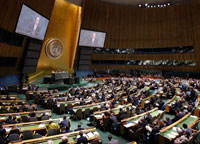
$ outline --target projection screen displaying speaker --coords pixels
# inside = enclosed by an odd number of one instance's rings
[[[49,20],[42,16],[38,13],[33,10],[27,6],[23,4],[22,7],[18,21],[15,32],[33,38],[41,40],[43,40],[45,36],[46,31],[48,26]]]
[[[99,47],[103,48],[104,46],[106,35],[106,33],[102,32],[101,32],[86,30],[81,29],[79,42],[79,46],[83,46],[94,47]]]

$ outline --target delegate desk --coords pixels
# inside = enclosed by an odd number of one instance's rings
[[[6,121],[10,115],[12,116],[16,116],[16,118],[20,118],[22,116],[29,116],[29,114],[34,112],[35,114],[36,112],[37,117],[39,117],[44,113],[50,117],[51,117],[51,110],[41,110],[43,111],[38,111],[26,112],[12,113],[10,113],[0,114],[0,121]]]
[[[181,97],[176,95],[172,98],[171,97],[171,101],[170,99],[166,104],[166,105],[165,109],[167,113],[168,112],[169,113],[171,109],[173,104],[175,104],[176,101],[180,99],[181,99]]]
[[[14,106],[17,107],[18,110],[22,105],[16,105]],[[34,106],[37,111],[37,104],[33,104],[32,106]],[[27,108],[29,106],[31,106],[27,104],[23,105]],[[8,109],[11,109],[9,108],[13,106],[4,106]],[[1,110],[1,105],[0,108]]]
[[[153,109],[149,111],[135,116],[121,120],[120,133],[123,135],[127,134],[129,129],[137,125],[139,121],[143,118],[143,116],[147,115],[149,112],[150,114],[151,115],[153,119],[157,119],[157,118],[162,116],[163,113],[164,115],[164,111],[158,110],[158,108],[154,108],[156,109]]]
[[[200,95],[199,91],[196,91],[197,95],[198,93],[198,98],[196,103],[194,111],[194,115],[199,117],[200,115]]]
[[[157,95],[155,94],[160,94],[160,87],[159,90],[154,90],[153,94],[142,100],[141,104],[142,108],[145,108],[145,105],[149,104],[150,102],[149,98],[150,100],[150,98],[155,96]],[[159,96],[160,96],[161,95],[159,95]]]
[[[144,91],[149,90],[149,88],[147,87],[145,87],[141,89],[136,91],[137,92],[134,92],[129,95],[130,99],[132,97],[136,97],[140,96],[140,93]],[[127,97],[129,96],[125,96],[123,98],[122,96],[122,101],[127,101]],[[136,86],[136,90],[137,89],[136,85],[134,88],[133,86],[134,90]]]
[[[0,102],[5,104],[6,105],[11,105],[13,103],[18,104],[22,103],[26,104],[26,100],[1,100]]]
[[[127,106],[130,110],[132,108],[132,104],[128,104],[126,105],[120,105],[116,108],[111,109],[107,110],[94,112],[93,116],[94,118],[94,123],[100,123],[100,122],[103,118],[104,113],[110,111],[111,111],[116,115],[118,115],[120,111],[120,108],[122,108],[122,110],[126,111]]]
[[[76,100],[72,101],[68,101],[62,102],[58,101],[57,104],[58,109],[63,103],[65,106],[66,108],[68,104],[72,104],[72,106],[79,105],[80,105],[80,104],[83,100],[74,101]],[[84,104],[87,104],[91,102],[91,100],[87,99],[83,101],[86,103]]]
[[[197,122],[198,121],[198,117],[196,116],[191,115],[191,113],[188,113],[188,114],[184,116],[184,117],[172,124],[165,128],[161,130],[160,129],[159,140],[159,144],[167,144],[167,143],[172,141],[173,140],[178,136],[179,136],[178,132],[176,131],[176,127],[177,127],[181,128],[183,124],[187,124],[188,126],[188,127],[192,128]]]
[[[98,110],[99,109],[100,109],[102,105],[106,103],[110,103],[111,101],[112,100],[104,102],[89,104],[90,105],[85,105],[73,107],[73,111],[74,113],[79,109],[83,110],[81,111],[83,112],[87,109],[93,110],[96,106]]]
[[[0,95],[0,100],[17,100],[17,95]]]
[[[62,140],[60,139],[64,136],[67,136],[69,141],[68,143],[71,144],[75,144],[76,142],[80,131],[76,131],[74,132],[62,134],[51,136],[50,136],[39,138],[34,139],[26,140],[19,142],[14,142],[9,144],[30,144],[34,143],[47,144],[48,139],[49,140],[53,141],[53,144],[59,144]],[[100,134],[96,131],[96,128],[87,128],[89,129],[82,130],[82,131],[87,138],[89,142],[90,141],[91,141],[95,139],[100,138]]]
[[[6,133],[9,134],[10,131],[14,125],[18,127],[17,128],[20,130],[21,134],[22,132],[28,130],[33,131],[37,131],[46,130],[46,124],[47,124],[51,121],[56,122],[54,123],[59,123],[62,119],[63,118],[59,118],[57,119],[45,120],[32,122],[22,123],[14,124],[4,125],[2,126],[6,129]]]

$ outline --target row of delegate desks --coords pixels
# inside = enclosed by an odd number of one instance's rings
[[[26,104],[26,100],[1,100],[0,102],[5,104],[6,105],[10,105],[14,103],[15,104],[23,103]]]
[[[0,95],[0,100],[17,100],[17,95]]]
[[[188,114],[184,116],[184,117],[172,124],[165,128],[161,130],[160,129],[159,140],[159,144],[167,144],[167,143],[172,141],[173,140],[177,137],[179,136],[179,135],[176,130],[177,126],[179,128],[181,128],[183,124],[187,124],[189,128],[190,127],[191,128],[198,122],[199,118],[196,116],[190,114],[192,113],[188,113]]]
[[[74,132],[62,134],[51,136],[50,136],[39,138],[27,140],[22,141],[18,142],[10,143],[11,144],[28,144],[35,143],[46,144],[48,140],[54,141],[53,142],[53,144],[59,144],[62,140],[60,139],[64,136],[67,136],[69,141],[68,143],[71,144],[75,144],[76,142],[80,131],[76,131]],[[82,130],[82,131],[86,137],[87,137],[88,141],[91,141],[95,139],[100,138],[100,134],[97,132],[96,128],[87,128],[89,129]]]
[[[51,110],[42,110],[40,111],[25,112],[15,113],[10,113],[0,114],[0,121],[6,121],[10,115],[12,116],[16,116],[16,118],[20,118],[21,116],[25,116],[29,117],[29,114],[34,112],[35,114],[36,112],[37,117],[39,117],[44,113],[50,117],[51,117]]]
[[[60,134],[52,136],[50,136],[39,138],[34,139],[26,140],[23,141],[10,143],[11,144],[28,144],[35,143],[46,144],[48,140],[54,141],[53,142],[53,144],[58,144],[63,140],[61,139],[63,136],[67,136],[69,141],[68,143],[71,144],[75,144],[76,142],[80,131],[77,131],[68,133],[62,134]],[[100,136],[96,129],[97,128],[87,128],[89,129],[82,130],[82,131],[87,138],[89,142],[90,141],[91,141],[95,139],[100,138]]]
[[[196,92],[198,96],[198,97],[195,107],[194,111],[194,115],[199,117],[200,115],[200,92],[196,90]]]
[[[164,114],[164,111],[158,110],[158,108],[154,108],[156,109],[153,109],[147,112],[131,117],[121,120],[120,134],[121,133],[123,135],[127,134],[129,129],[137,125],[140,120],[146,115],[149,113],[152,117],[154,119],[156,119],[163,114]]]
[[[176,92],[176,95],[169,100],[166,104],[165,110],[167,110],[165,111],[169,113],[172,108],[172,105],[175,104],[176,101],[181,99],[180,94],[179,92]],[[178,91],[178,87],[176,90]]]
[[[22,105],[17,105],[19,104],[15,105],[14,106],[17,107],[18,110]],[[6,105],[5,107],[9,109],[11,107],[13,107],[10,105]],[[35,107],[36,110],[37,108],[37,104],[35,104],[31,105]],[[27,104],[24,105],[27,109],[30,105]]]
[[[145,108],[146,105],[150,103],[150,98],[156,96],[158,94],[159,96],[162,92],[160,87],[158,90],[154,90],[153,94],[146,98],[142,100],[141,104],[142,108]]]
[[[33,122],[19,123],[15,124],[3,125],[3,126],[6,130],[6,132],[8,135],[11,129],[14,125],[18,127],[17,128],[21,131],[19,132],[22,132],[26,130],[35,131],[46,130],[46,124],[47,124],[51,121],[56,122],[54,123],[59,123],[62,119],[63,118],[59,118],[57,119],[53,119],[38,121]]]
[[[112,102],[111,100],[103,102],[102,102],[90,104],[88,105],[77,106],[73,107],[73,111],[74,113],[79,109],[83,110],[81,111],[83,112],[87,109],[93,110],[96,106],[98,110],[99,109],[100,109],[103,104],[104,106],[104,104]]]
[[[120,108],[125,111],[126,111],[127,106],[130,110],[132,108],[132,104],[126,104],[128,105],[123,105],[116,108],[111,109],[102,111],[98,111],[93,113],[94,121],[96,123],[97,123],[103,119],[103,116],[105,112],[111,111],[116,115],[118,115],[120,111]]]

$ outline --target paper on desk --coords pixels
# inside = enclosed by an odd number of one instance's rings
[[[151,101],[147,100],[146,99],[145,103],[149,103]]]
[[[137,121],[134,121],[134,123],[138,124],[139,120],[135,120]]]
[[[122,105],[118,105],[118,108],[122,108],[123,106]]]
[[[49,113],[47,112],[44,114],[49,115]]]
[[[91,138],[95,136],[92,132],[88,132],[90,133],[87,133],[88,138]]]
[[[133,124],[135,123],[127,123],[129,124],[125,124],[124,127],[128,128],[135,125]]]
[[[0,119],[6,119],[6,117],[0,117]]]
[[[97,118],[102,118],[102,115],[93,115]]]
[[[181,128],[177,127],[174,127],[172,128],[174,132],[175,131],[178,132],[176,131],[181,131]]]
[[[172,130],[171,134],[176,136],[179,135],[177,132],[173,131]]]
[[[174,139],[176,136],[171,134],[167,134],[168,136],[169,137]]]
[[[86,134],[83,134],[83,136],[88,137]],[[80,134],[79,136],[78,134],[77,139],[80,138]]]
[[[40,128],[45,127],[45,124],[40,124],[38,127]]]
[[[5,128],[6,132],[10,132],[11,128],[7,127],[9,128]]]
[[[190,116],[190,117],[195,118],[197,118],[197,116],[191,115]]]
[[[136,109],[135,108],[137,107],[133,105],[132,108]]]
[[[95,135],[98,136],[100,134],[96,131],[92,133]]]
[[[152,128],[148,125],[146,125],[145,127],[150,133],[152,130]]]

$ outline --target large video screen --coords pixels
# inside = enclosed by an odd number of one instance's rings
[[[94,47],[104,47],[105,40],[106,36],[106,33],[102,32],[101,32],[86,30],[81,29],[80,33],[79,46],[83,46]]]
[[[48,26],[49,20],[42,16],[41,15],[30,8],[23,4],[22,7],[18,21],[15,32],[33,38],[41,40],[44,40],[45,34]]]

